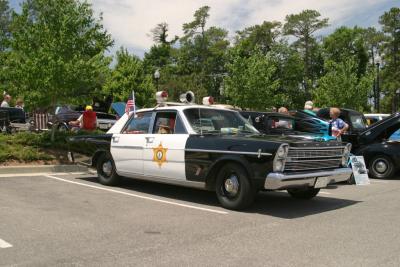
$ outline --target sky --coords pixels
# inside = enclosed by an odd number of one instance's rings
[[[255,24],[260,24],[264,21],[271,21],[275,20],[283,22],[286,15],[298,13],[305,9],[314,9],[320,12],[322,16],[329,18],[330,27],[316,33],[319,35],[327,35],[339,26],[353,26],[357,25],[363,27],[378,26],[379,16],[392,7],[400,7],[400,0],[88,0],[92,5],[97,15],[103,13],[104,25],[115,41],[115,46],[111,49],[111,53],[122,46],[126,47],[129,51],[141,57],[154,43],[149,35],[150,31],[159,22],[168,22],[170,29],[170,36],[182,36],[182,24],[192,21],[194,12],[200,7],[206,5],[211,7],[209,23],[208,25],[222,27],[228,30],[232,37],[236,31]],[[10,6],[19,11],[22,0],[10,0]]]

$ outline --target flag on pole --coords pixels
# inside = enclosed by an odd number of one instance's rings
[[[128,100],[126,104],[125,111],[127,115],[128,113],[128,116],[131,111],[135,112],[134,113],[135,116],[136,111],[135,98],[134,91],[132,91],[132,95],[128,98]]]

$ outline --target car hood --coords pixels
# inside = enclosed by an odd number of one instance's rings
[[[388,138],[400,128],[400,113],[398,112],[374,124],[370,127],[364,131],[359,134],[359,139],[361,143],[367,144],[375,141],[380,138],[384,137],[384,136]]]

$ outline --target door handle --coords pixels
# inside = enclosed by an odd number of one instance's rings
[[[114,143],[118,143],[119,141],[119,137],[112,137]]]
[[[154,137],[145,137],[146,141],[146,143],[153,143],[154,141]]]

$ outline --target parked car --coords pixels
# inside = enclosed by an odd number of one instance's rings
[[[54,114],[50,116],[49,124],[49,128],[54,126],[60,131],[68,131],[70,128],[69,122],[77,120],[81,116],[83,112],[83,107],[69,106],[71,105],[60,106],[56,107]],[[107,131],[114,125],[118,118],[116,115],[103,112],[96,111],[95,108],[97,119],[99,129]]]
[[[287,190],[292,197],[302,199],[310,199],[316,196],[320,189],[330,184],[348,180],[352,172],[347,166],[351,145],[336,141],[317,141],[298,136],[263,135],[258,131],[236,111],[227,109],[201,105],[161,102],[156,108],[138,110],[135,115],[125,115],[104,135],[75,136],[69,139],[69,159],[76,161],[84,161],[97,169],[99,182],[106,185],[115,185],[120,181],[121,176],[192,187],[215,191],[221,206],[230,209],[242,209],[251,205],[258,190]]]
[[[0,107],[0,114],[1,112],[0,119],[0,132],[9,132],[9,133],[15,130],[29,130],[30,126],[29,122],[27,122],[26,114],[23,109],[19,108],[11,107]]]
[[[356,143],[352,145],[356,148],[352,151],[356,155],[360,155],[364,156],[370,175],[376,178],[391,178],[400,167],[400,140],[399,136],[400,130],[400,113],[396,113],[374,124],[362,133],[360,133]]]
[[[240,111],[240,114],[245,118],[252,123],[254,127],[262,133],[266,134],[289,135],[304,136],[304,137],[328,140],[333,140],[336,139],[329,134],[329,124],[326,122],[318,118],[302,117],[298,114],[297,117],[281,113],[273,112]]]
[[[377,122],[390,116],[390,114],[364,114],[365,117],[367,121],[367,123],[369,126]]]

